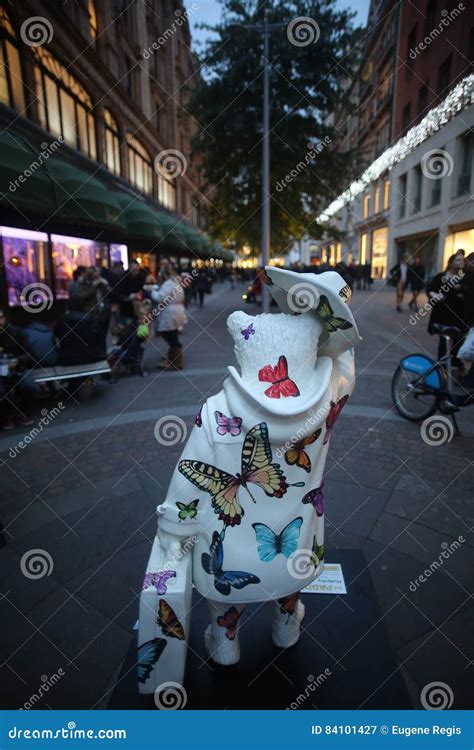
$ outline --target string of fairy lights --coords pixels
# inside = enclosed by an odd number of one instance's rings
[[[324,210],[316,219],[317,223],[322,224],[327,223],[331,217],[335,216],[346,204],[350,203],[359,195],[365,191],[368,186],[383,174],[391,170],[393,166],[402,161],[420,145],[438,131],[461,111],[474,103],[474,74],[466,77],[453,88],[442,103],[430,110],[422,120],[393,145],[384,151],[363,173],[360,178],[355,181]]]

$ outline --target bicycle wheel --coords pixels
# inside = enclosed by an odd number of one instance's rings
[[[412,372],[406,370],[399,365],[396,370],[392,379],[391,389],[393,402],[398,412],[406,419],[412,421],[421,421],[432,415],[437,410],[438,402],[438,396],[437,392],[426,387],[422,382],[415,386],[412,384],[419,379],[419,374]]]

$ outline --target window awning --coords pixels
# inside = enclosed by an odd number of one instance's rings
[[[10,210],[17,210],[22,213],[51,214],[56,208],[55,200],[51,190],[50,178],[45,169],[43,158],[39,154],[37,149],[33,149],[19,134],[4,131],[0,136],[0,203]]]
[[[121,219],[125,222],[127,231],[127,239],[132,238],[148,241],[156,243],[162,240],[164,235],[163,225],[156,212],[151,208],[141,199],[137,195],[123,191],[113,191],[113,194],[116,198],[121,208]]]

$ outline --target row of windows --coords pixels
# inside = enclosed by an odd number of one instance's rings
[[[411,179],[409,185],[409,174],[405,173],[399,177],[397,194],[398,212],[398,218],[404,218],[409,212],[413,214],[421,211],[423,207],[430,209],[441,203],[443,181],[442,177],[451,174],[456,167],[451,194],[452,198],[459,198],[470,192],[471,177],[473,170],[474,148],[474,133],[469,131],[457,138],[456,149],[456,157],[455,161],[450,154],[441,149],[434,155],[431,164],[427,163],[424,172],[421,164],[416,165],[411,171]]]
[[[73,75],[44,47],[33,48],[35,57],[34,70],[34,81],[39,120],[43,128],[55,136],[61,136],[68,145],[84,153],[92,160],[97,160],[96,119],[93,113],[93,103],[88,93]],[[117,121],[109,109],[105,109],[102,126],[103,160],[108,169],[117,176],[123,174],[119,151],[125,146],[128,178],[133,185],[146,194],[155,195],[161,203],[172,210],[176,210],[176,187],[173,180],[163,172],[159,173],[155,182],[151,157],[144,145],[134,136],[127,134],[125,143],[121,144]],[[3,8],[0,11],[0,25],[2,33],[0,40],[0,101],[24,114],[26,109],[22,68],[13,28]],[[96,16],[91,14],[92,3],[89,7],[91,26]]]

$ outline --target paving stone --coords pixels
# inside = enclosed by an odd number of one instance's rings
[[[349,532],[363,537],[367,536],[383,509],[389,497],[389,493],[383,490],[356,486],[352,483],[328,479],[325,483],[325,514],[331,524],[344,533]]]

